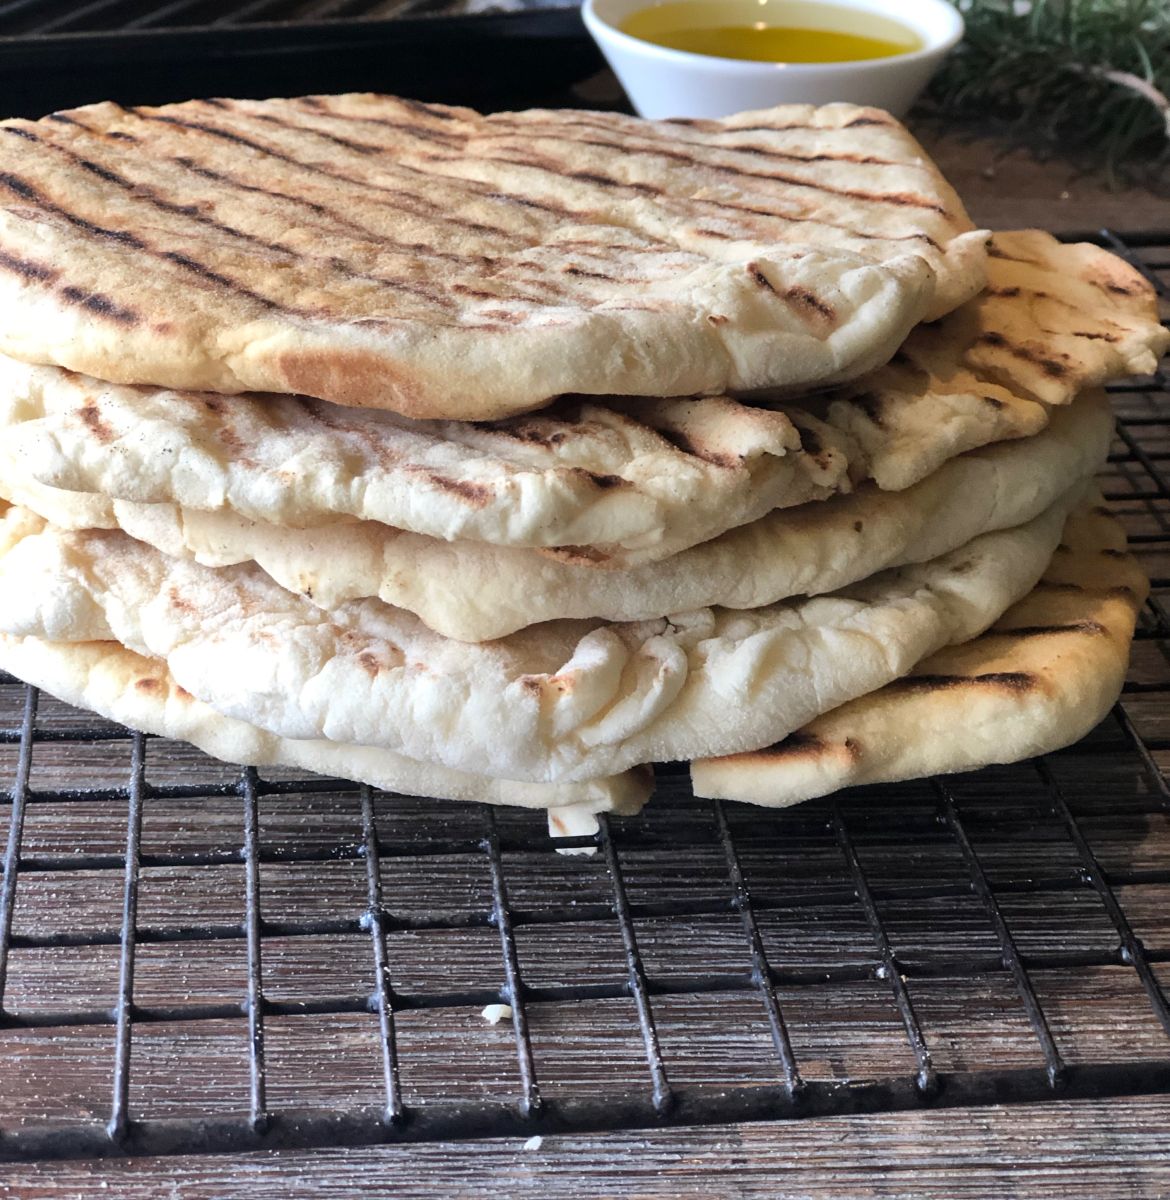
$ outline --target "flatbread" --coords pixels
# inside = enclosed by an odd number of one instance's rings
[[[1135,560],[1125,553],[1125,532],[1097,497],[1071,516],[1060,546],[1040,584],[981,637],[943,650],[920,663],[908,676],[821,716],[768,750],[692,763],[695,794],[780,807],[856,785],[903,780],[1016,761],[1052,751],[1076,741],[1103,719],[1121,692],[1137,615],[1148,592],[1148,582]]]
[[[638,763],[735,752],[767,745],[821,712],[896,678],[938,647],[975,636],[1034,585],[1052,555],[1072,494],[1023,527],[984,535],[931,563],[895,570],[827,597],[739,612],[703,609],[639,623],[553,621],[477,647],[440,638],[410,614],[371,599],[325,611],[279,587],[255,567],[208,568],[169,558],[119,532],[63,533],[17,507],[0,519],[0,632],[55,641],[112,640],[167,663],[176,683],[218,711],[285,737],[382,746],[410,758],[494,777],[558,783],[615,774]]]
[[[338,522],[366,521],[440,538],[539,548],[568,564],[620,571],[663,559],[777,509],[831,496],[872,475],[882,489],[910,487],[957,453],[1003,439],[1035,435],[1075,391],[1132,371],[1150,371],[1170,336],[1158,321],[1152,289],[1133,269],[1095,246],[1064,246],[1035,231],[995,236],[989,291],[936,325],[915,330],[892,365],[878,372],[852,398],[808,399],[828,426],[798,405],[776,412],[727,399],[564,401],[542,413],[483,426],[459,422],[419,422],[292,397],[224,397],[108,385],[52,367],[31,367],[0,356],[0,478],[17,488],[36,483],[138,503],[162,503],[221,514],[230,530],[257,525],[256,544],[268,545],[267,525],[299,530],[333,527],[291,542],[330,546],[334,537],[366,547],[394,538],[384,530],[335,531]],[[1041,345],[1060,380],[1035,381]],[[332,571],[320,554],[303,564],[306,574]],[[1003,257],[1009,252],[1029,255],[1040,267]],[[373,595],[382,584],[369,576],[363,586]]]
[[[1063,244],[1044,231],[996,232],[989,247],[988,282],[984,293],[940,321],[917,327],[889,363],[814,410],[857,443],[866,473],[884,490],[902,490],[921,480],[954,455],[998,440],[1036,435],[1048,421],[1052,408],[1069,404],[1079,393],[1125,376],[1152,373],[1170,344],[1170,331],[1161,323],[1155,290],[1139,272],[1117,256],[1090,244]]]
[[[701,124],[653,123],[617,114],[543,111],[494,115],[367,94],[290,100],[205,100],[130,111],[108,102],[0,128],[0,352],[116,381],[232,393],[249,390],[295,393],[422,418],[492,419],[535,408],[562,393],[674,396],[807,384],[854,376],[885,361],[917,321],[951,310],[982,286],[985,236],[974,231],[955,194],[906,131],[884,112],[845,105],[784,107]]]
[[[643,400],[631,404],[563,402],[551,410],[486,426],[459,422],[415,422],[391,413],[348,409],[298,397],[226,397],[111,385],[53,367],[31,366],[0,356],[0,477],[138,502],[169,502],[295,529],[362,520],[442,538],[534,547],[587,545],[624,561],[663,557],[780,507],[807,502],[849,487],[849,445],[815,418],[746,406],[729,399]]]
[[[57,526],[72,529],[118,528],[168,554],[216,568],[254,561],[284,587],[327,609],[371,595],[416,614],[431,630],[463,641],[489,641],[536,623],[563,618],[649,619],[669,611],[708,607],[756,608],[795,596],[833,591],[889,568],[936,558],[988,531],[1013,527],[1042,513],[1078,480],[1090,478],[1105,463],[1114,424],[1108,399],[1098,391],[1055,413],[1051,425],[1033,437],[966,453],[902,493],[881,492],[872,484],[841,498],[781,510],[659,562],[623,570],[603,570],[522,550],[432,539],[365,522],[314,530],[289,530],[242,519],[229,512],[202,512],[170,505],[144,505],[40,487],[14,485],[0,473],[0,496],[31,508]]]
[[[532,808],[549,808],[550,831],[555,837],[594,832],[596,812],[637,813],[649,797],[654,782],[650,768],[636,768],[616,776],[569,784],[541,784],[493,780],[404,758],[386,750],[330,742],[286,740],[240,721],[222,716],[177,685],[161,661],[137,655],[114,642],[58,642],[0,636],[0,668],[64,701],[140,731],[192,743],[222,761],[260,767],[290,766],[333,777],[367,783],[384,790],[404,794]]]

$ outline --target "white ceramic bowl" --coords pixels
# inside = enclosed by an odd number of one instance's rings
[[[650,6],[647,0],[583,0],[583,20],[640,115],[654,119],[675,117],[714,118],[785,103],[824,103],[843,101],[879,107],[900,117],[909,108],[949,50],[962,38],[964,26],[958,11],[946,0],[833,0],[825,8],[872,13],[895,20],[918,35],[921,50],[879,59],[833,63],[773,63],[728,59],[665,48],[622,32],[617,26],[633,13]],[[768,14],[796,27],[833,28],[828,12],[820,23],[811,13],[821,6],[802,0],[791,0],[791,12],[785,12],[786,0],[771,0]]]

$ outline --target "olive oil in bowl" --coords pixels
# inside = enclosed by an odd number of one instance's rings
[[[622,32],[665,48],[721,58],[763,62],[799,64],[853,62],[892,57],[920,50],[923,44],[914,32],[891,18],[842,6],[795,0],[667,0],[634,12],[619,24]]]

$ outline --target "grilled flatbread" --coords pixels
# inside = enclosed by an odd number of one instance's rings
[[[390,409],[416,418],[491,419],[536,408],[558,394],[674,396],[811,384],[856,376],[886,360],[917,321],[950,311],[983,285],[985,235],[974,231],[957,197],[906,131],[884,112],[845,105],[782,107],[714,122],[654,123],[609,113],[538,111],[494,115],[369,95],[258,101],[207,100],[130,111],[108,103],[0,126],[0,351],[30,362],[55,364],[112,381],[235,393],[249,389],[309,395],[341,404]]]
[[[288,766],[363,783],[397,793],[549,810],[549,825],[554,837],[587,834],[596,829],[596,812],[637,813],[648,798],[654,782],[650,768],[637,768],[616,776],[570,784],[539,784],[494,780],[404,758],[386,750],[322,741],[299,741],[280,738],[241,721],[222,716],[177,686],[162,662],[138,655],[113,642],[50,642],[32,638],[0,637],[0,668],[66,701],[143,732],[190,742],[218,760],[261,767]]]
[[[1125,533],[1097,498],[1071,516],[1060,546],[1040,584],[981,637],[943,650],[920,663],[908,676],[821,716],[768,750],[692,763],[695,794],[781,807],[855,785],[893,781],[968,770],[994,763],[1013,762],[1061,748],[1081,738],[1108,713],[1124,682],[1136,617],[1148,592],[1148,582],[1134,559],[1125,553]]]
[[[883,489],[900,490],[920,481],[952,455],[999,440],[1033,435],[1045,426],[1052,406],[1066,405],[1084,390],[1126,375],[1151,373],[1170,344],[1170,332],[1160,322],[1156,292],[1147,280],[1121,258],[1091,244],[1062,244],[1046,232],[1027,230],[994,234],[989,250],[988,284],[984,294],[943,319],[917,328],[886,366],[850,386],[820,414],[858,442],[868,475]]]
[[[0,356],[0,478],[142,502],[167,502],[295,529],[359,520],[442,538],[534,547],[588,546],[590,556],[627,562],[661,558],[771,511],[849,489],[849,443],[815,418],[750,407],[725,398],[597,403],[564,401],[550,410],[489,425],[454,422],[414,422],[391,413],[347,409],[303,398],[271,396],[233,398],[111,385],[53,367],[32,366]]]
[[[827,597],[741,612],[703,609],[642,623],[552,622],[476,647],[439,637],[411,615],[374,600],[351,602],[328,612],[281,588],[256,567],[208,568],[171,559],[119,532],[68,533],[46,527],[29,511],[13,507],[0,522],[0,632],[55,641],[112,640],[167,663],[176,683],[218,711],[285,737],[382,746],[410,758],[494,777],[546,782],[583,780],[618,773],[638,763],[729,753],[769,744],[819,713],[895,679],[942,645],[975,636],[1034,585],[1051,556],[1073,498],[1070,494],[1025,526],[985,535],[928,564],[895,570]]]
[[[827,497],[872,474],[882,488],[911,486],[962,450],[1041,431],[1051,409],[1072,401],[1075,386],[1094,386],[1126,372],[1151,370],[1170,336],[1159,322],[1150,285],[1120,260],[1092,246],[1062,246],[1044,233],[995,235],[989,291],[934,326],[916,329],[892,365],[870,377],[863,394],[820,403],[827,425],[795,406],[782,413],[725,399],[564,401],[544,412],[484,426],[458,422],[421,422],[291,397],[224,397],[108,385],[52,367],[34,367],[0,357],[0,479],[24,491],[36,483],[138,503],[179,504],[205,543],[221,525],[225,544],[255,546],[258,560],[289,544],[304,579],[321,573],[321,593],[340,594],[329,580],[350,568],[312,548],[339,542],[363,557],[347,585],[385,596],[411,583],[398,571],[405,553],[447,561],[461,557],[487,564],[471,547],[446,551],[396,536],[383,525],[445,539],[549,549],[569,567],[621,570],[667,558],[776,509]],[[300,530],[335,527],[286,538],[268,526]],[[377,522],[369,528],[335,529],[339,521]],[[1050,377],[1033,362],[1047,348]],[[555,615],[587,615],[577,604]],[[622,587],[612,580],[595,585],[601,592]],[[574,578],[549,568],[546,578]],[[525,580],[543,569],[529,563]]]
[[[935,558],[988,531],[1013,527],[1037,516],[1078,480],[1090,478],[1104,463],[1112,437],[1113,421],[1108,399],[1098,391],[1055,413],[1049,427],[1032,437],[967,452],[904,492],[882,492],[869,484],[850,496],[784,509],[658,562],[623,570],[598,570],[590,559],[580,564],[522,550],[432,539],[365,522],[312,530],[290,530],[242,519],[234,514],[110,500],[99,496],[17,484],[0,474],[0,496],[28,507],[58,526],[70,529],[118,528],[172,556],[216,568],[254,561],[284,587],[327,609],[371,595],[414,613],[434,631],[463,641],[489,641],[542,621],[596,617],[620,621],[649,619],[670,611],[707,607],[754,608],[792,597],[836,590],[888,568]]]

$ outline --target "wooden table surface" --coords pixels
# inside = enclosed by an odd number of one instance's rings
[[[537,1149],[507,1140],[211,1157],[191,1157],[0,1166],[0,1197],[45,1198],[116,1196],[132,1200],[176,1196],[202,1200],[367,1197],[589,1197],[672,1198],[693,1197],[841,1198],[852,1197],[1042,1198],[1091,1197],[1099,1199],[1170,1196],[1170,1096],[826,1119],[628,1133],[546,1137]],[[1170,227],[1167,201],[1145,193],[1111,195],[1058,164],[1039,165],[1019,154],[1003,157],[995,145],[940,138],[925,130],[923,136],[979,221],[995,227],[1042,225],[1060,232],[1110,225],[1124,230]]]
[[[0,1197],[42,1200],[104,1196],[124,1200],[291,1200],[343,1200],[391,1197],[395,1200],[594,1200],[602,1197],[647,1200],[865,1200],[929,1197],[967,1200],[1153,1200],[1170,1195],[1170,1097],[843,1118],[792,1123],[545,1138],[538,1149],[526,1149],[520,1139],[323,1151],[266,1153],[237,1157],[202,1157],[5,1167],[0,1182]]]

